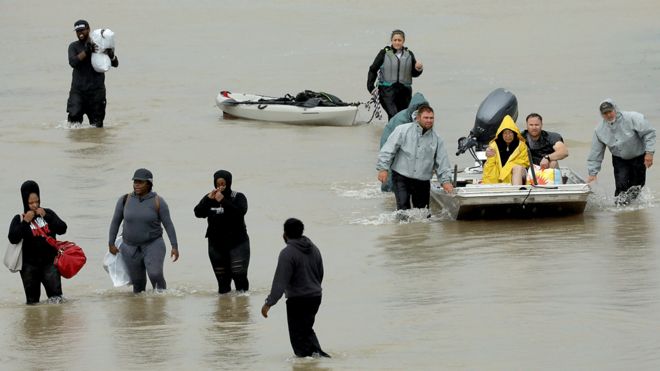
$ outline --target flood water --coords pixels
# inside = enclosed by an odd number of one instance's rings
[[[367,101],[366,70],[395,27],[407,31],[406,44],[426,67],[413,89],[424,94],[436,110],[436,131],[446,141],[452,163],[464,167],[473,163],[467,155],[455,157],[456,140],[472,128],[477,108],[489,92],[501,86],[518,95],[521,128],[528,112],[542,113],[546,129],[562,133],[571,155],[561,163],[586,176],[586,161],[601,99],[611,96],[623,110],[642,111],[656,128],[660,122],[660,34],[658,1],[451,1],[309,2],[297,1],[99,2],[0,0],[0,48],[3,58],[0,68],[0,208],[6,224],[22,209],[19,188],[24,179],[34,179],[40,184],[42,205],[53,209],[70,227],[63,237],[84,247],[89,262],[77,276],[62,283],[67,303],[26,306],[20,276],[0,269],[0,362],[2,369],[66,369],[391,370],[554,370],[558,369],[653,370],[660,368],[660,262],[657,197],[660,181],[659,164],[649,170],[643,199],[626,208],[613,207],[614,185],[609,151],[585,214],[566,218],[464,222],[451,220],[433,204],[433,218],[415,217],[405,224],[395,219],[393,195],[380,193],[374,166],[384,121],[364,124],[371,114],[361,107],[356,127],[300,127],[271,123],[224,119],[213,101],[220,89],[277,96],[309,89],[333,93],[346,101]],[[132,172],[142,166],[154,172],[154,188],[169,204],[179,240],[181,259],[164,264],[168,291],[134,296],[129,288],[114,288],[102,267],[110,221],[116,200],[132,188]],[[282,222],[290,216],[304,220],[307,234],[320,248],[325,262],[324,296],[314,329],[331,359],[295,359],[288,341],[284,298],[262,319],[259,309],[267,296],[282,242]],[[206,222],[193,216],[193,207],[212,187],[212,174],[220,168],[233,172],[235,189],[246,194],[250,207],[246,219],[252,247],[249,294],[218,296],[204,237]],[[107,113],[105,129],[71,128],[66,122],[66,103],[71,76],[66,50],[74,39],[73,22],[80,18],[115,31],[120,67],[107,73]]]

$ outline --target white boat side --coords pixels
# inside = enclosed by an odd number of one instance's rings
[[[228,93],[228,96],[224,96],[221,91],[216,98],[216,104],[223,112],[236,117],[254,120],[295,124],[306,125],[349,126],[354,125],[358,109],[357,105],[343,106],[319,106],[309,108],[291,105],[281,104],[242,104],[239,102],[257,102],[261,99],[271,100],[277,98],[252,94],[232,93]]]

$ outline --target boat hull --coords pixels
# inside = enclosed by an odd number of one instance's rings
[[[225,113],[235,117],[253,120],[283,123],[298,125],[350,126],[354,125],[358,109],[358,106],[341,106],[329,107],[321,106],[309,108],[291,105],[277,104],[242,104],[239,102],[256,102],[260,99],[275,99],[270,97],[249,94],[231,93],[227,97],[220,93],[216,98],[216,105]]]
[[[456,220],[542,217],[551,217],[580,214],[584,212],[588,197],[591,192],[589,185],[584,183],[579,176],[568,169],[561,169],[568,181],[575,180],[575,183],[561,184],[542,186],[499,184],[464,184],[455,188],[452,194],[445,193],[437,181],[433,181],[431,187],[431,197]]]

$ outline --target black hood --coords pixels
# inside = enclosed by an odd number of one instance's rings
[[[27,212],[29,209],[29,202],[28,204],[29,195],[33,193],[40,197],[40,192],[38,184],[35,181],[29,180],[23,183],[20,188],[21,192],[22,200],[24,208],[24,212]]]
[[[312,247],[315,246],[311,240],[305,236],[301,236],[300,238],[294,239],[289,239],[287,240],[287,244],[294,247],[300,251],[306,254],[308,254],[312,251]]]
[[[222,193],[224,194],[222,195],[227,195],[231,194],[232,176],[232,175],[229,171],[223,170],[219,170],[215,172],[213,182],[213,188],[217,187],[217,179],[221,178],[225,180],[226,184],[226,188],[225,189]]]

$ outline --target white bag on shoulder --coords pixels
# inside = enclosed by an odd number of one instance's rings
[[[129,285],[131,284],[130,275],[129,277],[128,271],[121,255],[121,251],[115,255],[114,255],[109,252],[107,252],[104,258],[103,266],[113,282],[114,287],[119,287]],[[120,248],[122,241],[121,235],[115,242],[116,247]]]
[[[19,243],[15,244],[8,244],[4,257],[4,264],[10,271],[14,273],[20,271],[22,268],[22,239]]]
[[[106,49],[115,49],[114,32],[109,29],[96,29],[90,33],[90,38],[97,47],[96,51],[92,53],[91,60],[94,70],[101,73],[107,72],[111,67],[111,61],[108,55],[105,53]]]

